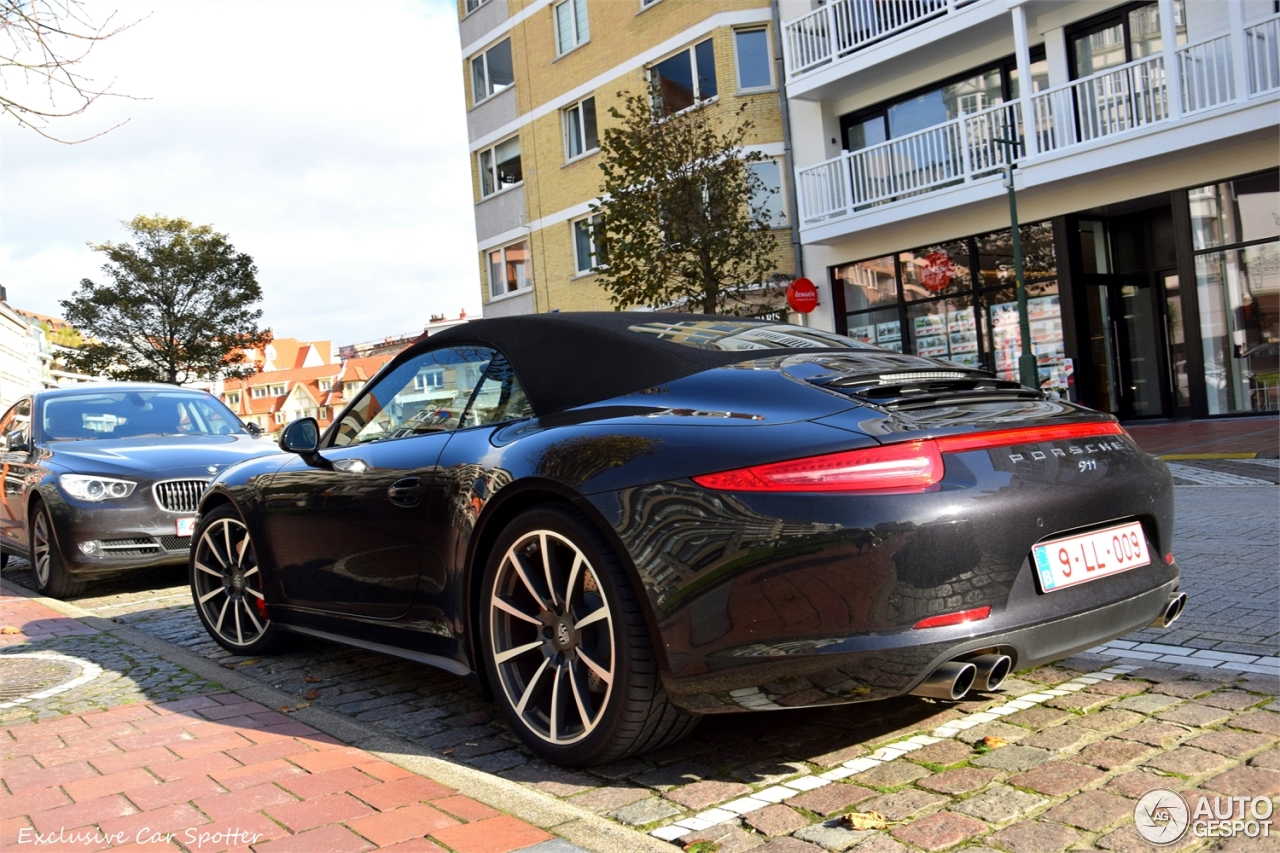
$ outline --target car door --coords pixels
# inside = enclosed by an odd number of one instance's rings
[[[30,422],[31,398],[24,398],[13,405],[0,419],[0,477],[3,481],[3,490],[0,494],[0,547],[4,548],[6,553],[27,549],[26,519],[23,504],[24,484],[30,471],[32,431]],[[9,445],[11,437],[15,447],[24,448],[10,450]]]
[[[462,421],[469,400],[493,353],[483,347],[443,347],[423,352],[376,378],[344,413],[315,456],[292,460],[281,469],[264,489],[270,545],[286,605],[356,617],[392,619],[405,614],[414,602],[428,544],[427,518],[437,477],[435,465],[447,441]]]

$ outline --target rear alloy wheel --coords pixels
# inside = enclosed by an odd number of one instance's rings
[[[73,576],[66,569],[53,530],[53,526],[48,510],[43,503],[36,503],[32,513],[30,540],[33,574],[38,592],[49,597],[61,599],[78,594],[84,590],[86,582]]]
[[[482,631],[486,667],[495,693],[510,724],[532,750],[551,762],[579,766],[608,761],[671,742],[691,730],[697,719],[669,703],[661,684],[643,615],[621,565],[601,536],[576,512],[557,508],[537,510],[522,515],[501,535],[490,560],[484,583]]]
[[[268,651],[276,643],[278,631],[270,620],[263,590],[262,578],[250,533],[232,506],[226,505],[217,508],[202,520],[196,531],[189,570],[189,580],[196,609],[206,629],[221,646],[237,654],[259,654]]]

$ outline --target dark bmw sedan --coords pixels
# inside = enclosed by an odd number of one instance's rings
[[[0,468],[3,472],[3,500],[0,504],[0,566],[12,555],[29,558],[39,591],[58,598],[77,593],[88,579],[137,568],[187,562],[199,494],[216,474],[235,462],[279,451],[270,442],[257,440],[228,408],[207,392],[156,384],[103,384],[42,391],[18,401],[0,417]]]
[[[566,314],[476,320],[421,340],[387,364],[322,436],[310,418],[286,426],[280,443],[294,455],[251,460],[218,475],[203,497],[189,574],[198,615],[218,643],[241,654],[262,655],[287,631],[403,656],[444,668],[488,690],[524,742],[547,760],[576,765],[608,761],[674,741],[701,715],[857,702],[914,693],[946,699],[995,688],[1008,672],[1064,657],[1142,626],[1172,622],[1184,604],[1172,551],[1173,489],[1168,468],[1136,447],[1115,419],[962,365],[887,351],[813,329],[739,318],[646,313]]]

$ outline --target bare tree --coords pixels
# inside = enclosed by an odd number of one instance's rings
[[[129,97],[110,92],[111,82],[101,87],[79,69],[97,44],[115,36],[133,25],[115,23],[113,12],[99,23],[85,10],[82,0],[0,0],[0,77],[0,109],[20,125],[54,141],[71,144],[96,137],[116,128],[118,124],[83,139],[63,139],[50,131],[52,121],[78,116],[103,96]]]

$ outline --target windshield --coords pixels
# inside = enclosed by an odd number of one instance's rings
[[[41,422],[46,440],[110,439],[160,435],[225,435],[246,433],[243,425],[235,415],[211,395],[174,389],[174,390],[87,393],[55,397],[44,402]]]
[[[782,323],[723,317],[713,319],[692,321],[658,321],[630,326],[631,331],[653,336],[666,341],[700,349],[719,351],[749,351],[775,349],[844,349],[875,350],[876,348],[853,339],[819,330]]]

